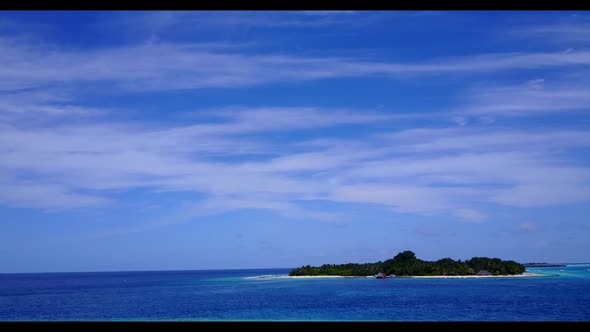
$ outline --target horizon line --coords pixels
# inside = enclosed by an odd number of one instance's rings
[[[290,269],[296,269],[289,267],[269,267],[265,268],[235,268],[213,269],[184,269],[174,270],[176,269],[168,270],[121,270],[99,271],[64,271],[42,272],[0,272],[0,275],[9,274],[43,274],[76,273],[111,273],[134,272],[185,272],[208,271],[236,271],[259,270],[267,270]],[[575,265],[581,265],[590,264],[590,262],[562,262],[558,263],[554,262],[544,262],[544,264],[552,264]],[[538,266],[534,266],[532,267],[538,268]],[[519,263],[522,264],[529,264],[527,263]]]

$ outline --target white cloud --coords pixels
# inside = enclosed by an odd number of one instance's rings
[[[481,116],[479,117],[478,118],[478,122],[484,125],[489,125],[495,122],[495,119],[491,117],[487,116]]]
[[[48,184],[24,183],[19,183],[12,178],[7,184],[0,181],[0,202],[14,207],[37,208],[48,210],[58,210],[74,208],[100,207],[106,205],[111,201],[107,198],[72,191],[64,186]]]
[[[467,118],[462,116],[457,116],[452,118],[453,122],[460,126],[464,126],[468,124],[468,122],[469,122]]]
[[[308,107],[298,108],[272,107],[248,109],[241,107],[201,113],[192,124],[156,126],[140,123],[115,123],[104,120],[99,123],[76,122],[34,126],[17,122],[0,123],[0,202],[5,205],[51,209],[100,206],[112,202],[112,191],[139,189],[162,193],[176,191],[195,194],[194,208],[178,218],[180,223],[196,216],[239,209],[261,209],[274,211],[292,217],[336,221],[343,217],[331,212],[305,207],[304,202],[321,201],[350,205],[357,204],[380,207],[403,213],[426,215],[452,215],[473,222],[483,221],[487,214],[476,207],[482,204],[495,204],[518,207],[532,207],[576,203],[590,200],[590,169],[579,165],[565,152],[572,148],[590,145],[588,132],[571,130],[521,131],[489,127],[485,130],[470,127],[420,128],[385,134],[355,134],[354,139],[336,138],[322,128],[347,125],[363,126],[393,120],[380,114]],[[304,141],[308,136],[286,136],[275,141],[271,137],[302,129],[313,131],[316,140]],[[152,227],[163,224],[154,220]]]
[[[392,132],[385,124],[408,120],[420,122],[422,115],[355,109],[329,109],[309,106],[289,107],[232,107],[200,111],[183,124],[158,125],[141,122],[115,122],[104,117],[94,122],[84,120],[90,115],[105,114],[114,110],[86,106],[74,98],[81,83],[108,83],[109,93],[205,88],[234,88],[268,83],[350,77],[381,76],[399,78],[414,75],[495,73],[504,70],[558,68],[584,68],[590,64],[590,51],[485,54],[405,63],[330,57],[266,54],[214,44],[159,43],[156,33],[149,44],[80,50],[0,39],[0,105],[0,204],[47,209],[103,206],[113,201],[110,194],[134,188],[156,192],[182,191],[200,198],[173,222],[183,222],[195,216],[239,209],[265,209],[292,216],[330,221],[338,220],[334,213],[306,208],[304,202],[319,200],[339,204],[364,204],[401,212],[428,215],[446,214],[476,223],[488,217],[479,207],[485,204],[527,208],[590,201],[590,169],[569,151],[590,146],[590,133],[580,129],[517,130],[491,126],[496,115],[515,115],[564,110],[584,111],[590,103],[586,80],[558,81],[536,76],[522,84],[485,87],[473,91],[471,103],[457,113],[428,114],[456,123],[448,128],[420,127]],[[382,132],[348,130],[346,139],[327,128],[380,125]],[[175,12],[155,23],[163,29],[184,15]],[[310,16],[341,18],[357,14],[315,13]],[[264,25],[266,18],[236,16],[225,19],[252,20]],[[299,16],[285,26],[306,19]],[[295,131],[305,131],[307,135],[293,135]],[[157,220],[145,227],[161,225]]]
[[[63,93],[45,91],[43,90],[36,90],[32,91],[21,91],[10,93],[0,93],[0,113],[14,113],[23,117],[31,116],[42,120],[44,115],[57,116],[65,116],[69,118],[76,116],[82,117],[104,115],[109,112],[116,111],[115,109],[98,108],[77,105],[73,102],[73,98]]]
[[[0,39],[0,89],[9,90],[37,87],[46,87],[51,84],[67,85],[96,82],[114,82],[109,89],[141,90],[164,90],[210,88],[231,88],[278,82],[287,82],[349,77],[378,76],[400,78],[415,75],[463,73],[487,73],[506,70],[559,67],[586,66],[590,64],[590,52],[584,51],[545,53],[512,53],[490,54],[438,59],[420,63],[380,62],[338,57],[308,57],[292,55],[263,54],[229,51],[213,47],[209,44],[151,43],[146,45],[124,46],[113,48],[78,50],[28,44]]]
[[[62,124],[47,126],[22,126],[17,123],[0,125],[0,151],[4,157],[0,160],[0,169],[6,176],[4,188],[20,184],[20,174],[30,174],[39,184],[46,184],[54,180],[75,192],[79,190],[105,190],[135,188],[150,188],[154,190],[168,191],[183,190],[208,193],[212,195],[242,194],[248,196],[255,192],[266,192],[291,196],[282,199],[292,199],[293,195],[304,195],[318,191],[322,185],[313,181],[288,176],[289,172],[314,168],[306,164],[305,155],[290,154],[277,143],[266,142],[244,135],[328,127],[384,121],[387,117],[368,112],[353,114],[348,111],[329,110],[325,111],[315,108],[265,108],[261,109],[242,109],[233,113],[224,113],[224,121],[203,123],[165,128],[152,128],[141,125],[110,123],[92,124],[82,123]],[[251,157],[256,155],[265,156],[265,163],[216,161],[215,158]],[[63,197],[64,207],[79,205],[66,197],[54,196],[54,205]],[[9,204],[15,201],[8,199],[10,193],[5,193],[0,199]],[[325,162],[316,163],[316,169],[325,170]],[[312,154],[307,156],[312,161],[316,156]],[[242,196],[240,202],[247,202]],[[31,200],[23,199],[24,204]],[[273,174],[264,173],[275,170]]]
[[[470,209],[459,209],[455,210],[455,216],[468,221],[478,223],[484,221],[487,217],[486,215],[478,211]]]
[[[296,13],[307,15],[311,15],[313,16],[318,15],[322,16],[327,15],[351,15],[359,13],[358,11],[350,10],[310,10],[308,11],[299,11]]]
[[[491,201],[502,204],[521,207],[553,206],[566,203],[573,203],[582,202],[590,200],[590,189],[587,184],[577,186],[575,182],[564,183],[554,180],[552,172],[546,172],[543,176],[552,177],[548,180],[544,181],[540,179],[532,184],[527,183],[515,186],[509,189],[499,191],[498,193],[491,197]],[[583,180],[587,181],[587,178]]]
[[[390,207],[398,212],[407,213],[416,213],[424,215],[429,215],[444,212],[453,204],[452,200],[455,198],[455,194],[461,194],[451,189],[439,189],[416,185],[407,185],[395,183],[384,184],[367,182],[369,183],[354,185],[341,185],[335,188],[326,198],[328,200],[347,203],[359,203],[379,205]]]
[[[570,22],[563,21],[551,24],[539,25],[523,28],[515,31],[514,35],[530,38],[532,37],[541,39],[545,42],[562,43],[575,43],[575,45],[580,45],[580,43],[587,43],[590,39],[590,24],[586,21]]]
[[[524,222],[519,225],[520,229],[526,232],[533,232],[537,230],[538,228],[537,224],[530,222]]]
[[[590,132],[582,130],[572,130],[556,129],[549,132],[526,130],[505,130],[493,128],[445,128],[435,129],[423,128],[421,129],[412,129],[400,131],[392,134],[382,135],[382,137],[389,139],[392,143],[398,145],[398,149],[403,152],[450,151],[473,151],[478,152],[503,150],[508,149],[512,146],[529,144],[530,148],[522,151],[533,151],[541,149],[551,149],[572,146],[590,146]]]
[[[541,78],[528,81],[524,84],[486,87],[475,90],[469,97],[473,102],[465,108],[465,113],[478,114],[511,115],[527,115],[542,112],[546,113],[558,111],[588,111],[590,100],[590,86],[589,81],[566,77],[550,83]]]
[[[162,34],[172,31],[183,33],[203,30],[224,31],[232,31],[236,29],[271,28],[319,28],[329,26],[338,26],[345,28],[352,25],[356,26],[369,23],[384,17],[390,17],[391,13],[376,12],[340,11],[319,10],[315,11],[224,11],[220,12],[210,11],[199,12],[179,11],[173,12],[169,11],[165,12],[134,13],[134,15],[123,15],[119,17],[110,17],[108,22],[100,22],[115,27],[139,32],[146,31],[153,33]]]

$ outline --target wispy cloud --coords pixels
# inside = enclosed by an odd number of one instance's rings
[[[376,76],[400,78],[412,75],[478,73],[487,73],[504,70],[581,66],[588,66],[590,62],[590,52],[582,51],[547,53],[515,53],[487,54],[453,58],[434,59],[430,62],[415,63],[381,62],[347,58],[327,57],[307,57],[288,55],[241,53],[211,49],[210,45],[167,43],[155,43],[106,49],[78,50],[49,47],[42,47],[0,40],[0,78],[0,89],[9,90],[56,85],[67,85],[96,82],[114,82],[113,88],[129,90],[168,90],[216,87],[231,88],[283,81],[287,82],[351,77]]]
[[[90,207],[112,202],[111,191],[137,188],[157,192],[177,191],[194,194],[198,212],[179,219],[186,220],[205,211],[216,213],[238,209],[265,209],[292,216],[330,221],[338,220],[333,213],[304,207],[303,202],[324,201],[339,204],[362,204],[382,207],[399,212],[426,215],[448,214],[473,222],[482,222],[487,214],[478,207],[482,204],[528,207],[564,204],[590,200],[590,169],[577,165],[563,153],[569,149],[590,144],[587,132],[565,131],[512,131],[490,128],[484,131],[467,127],[430,128],[408,130],[385,134],[360,134],[354,140],[338,139],[320,130],[337,126],[363,126],[397,120],[378,113],[313,108],[293,108],[275,107],[247,109],[242,107],[209,112],[214,122],[205,117],[191,124],[152,127],[141,123],[79,123],[34,127],[3,123],[0,133],[2,188],[0,198],[3,204],[44,208]],[[308,144],[297,136],[274,143],[259,140],[260,134],[293,132],[297,130],[312,130],[323,139],[322,144]]]
[[[474,127],[460,128],[419,128],[404,130],[395,133],[379,134],[378,137],[386,139],[398,145],[397,149],[401,152],[413,153],[418,152],[434,152],[438,151],[455,152],[473,152],[478,153],[509,150],[515,146],[519,146],[529,154],[538,151],[539,152],[567,147],[586,146],[590,145],[590,133],[584,130],[564,129],[557,128],[548,133],[540,131],[528,130],[509,130],[496,128]],[[523,148],[528,145],[528,150]]]
[[[455,210],[455,216],[456,216],[467,221],[478,223],[483,221],[488,217],[484,214],[476,210],[468,209],[459,209]]]
[[[538,230],[538,226],[536,223],[530,222],[522,222],[519,227],[522,231],[527,232],[534,232]]]
[[[350,10],[311,10],[307,11],[302,11],[296,12],[305,15],[309,15],[314,16],[318,15],[322,16],[329,15],[329,16],[334,15],[351,15],[359,13],[358,11]]]
[[[316,191],[319,185],[310,180],[294,179],[282,174],[264,174],[265,167],[288,171],[298,170],[299,166],[287,157],[272,158],[288,151],[279,146],[242,135],[332,127],[340,125],[364,124],[386,120],[386,116],[368,112],[353,114],[347,111],[321,110],[314,108],[276,108],[241,110],[231,113],[223,112],[224,121],[163,128],[152,128],[140,125],[110,123],[94,124],[80,123],[33,127],[4,123],[0,135],[0,149],[3,155],[0,167],[6,176],[3,187],[15,191],[17,187],[27,188],[24,173],[32,175],[38,183],[50,184],[55,182],[68,187],[73,193],[77,190],[103,190],[140,187],[162,190],[186,190],[224,196],[239,193],[249,194],[260,191],[270,193],[299,194]],[[256,166],[249,162],[232,163],[216,161],[219,157],[245,157],[258,155],[265,156],[269,166]],[[64,200],[64,207],[70,206],[70,200]],[[54,201],[59,201],[59,196],[54,196]],[[242,197],[238,202],[248,202]],[[8,193],[2,197],[7,201]]]
[[[0,39],[0,203],[10,206],[53,209],[107,206],[116,202],[114,193],[138,189],[155,193],[180,192],[193,197],[176,216],[130,227],[137,230],[154,228],[165,224],[185,222],[196,217],[243,209],[264,209],[290,217],[336,222],[345,216],[309,206],[305,203],[326,202],[340,206],[373,206],[397,212],[424,215],[443,215],[476,223],[490,219],[489,206],[528,208],[590,201],[590,169],[571,151],[590,146],[589,131],[567,127],[512,129],[493,125],[496,116],[548,113],[558,111],[585,111],[590,102],[587,80],[556,80],[541,74],[522,84],[502,83],[461,90],[458,107],[440,107],[459,111],[422,114],[397,113],[381,110],[303,106],[223,107],[196,111],[182,123],[158,124],[141,121],[116,121],[106,116],[90,122],[87,117],[115,112],[111,109],[85,105],[77,93],[87,85],[108,86],[107,92],[119,94],[206,88],[238,88],[265,84],[356,77],[419,78],[443,74],[493,77],[500,72],[536,69],[586,70],[590,62],[590,51],[490,53],[412,61],[270,53],[238,47],[224,47],[223,43],[196,43],[160,42],[155,38],[147,43],[109,47],[79,48],[25,42],[15,39]],[[164,13],[154,24],[156,30],[190,22],[206,25],[226,20],[236,26],[317,26],[337,23],[357,17],[357,13],[316,12],[312,13],[262,13],[194,16],[183,13]],[[438,117],[444,121],[423,123]],[[403,120],[412,127],[398,126]],[[338,127],[347,131],[330,130]]]
[[[578,45],[588,45],[590,34],[590,23],[586,20],[577,20],[572,19],[559,22],[550,23],[542,25],[536,25],[522,28],[515,31],[514,34],[524,38],[536,38],[541,39],[545,42],[554,43],[567,43],[574,47]]]
[[[462,116],[456,116],[452,118],[453,122],[454,122],[460,126],[464,126],[468,124],[469,120],[466,117]]]
[[[53,91],[46,89],[47,90],[20,91],[4,93],[0,93],[0,115],[3,113],[12,113],[12,116],[17,118],[31,116],[41,119],[45,116],[49,116],[58,117],[63,116],[69,119],[78,116],[82,117],[89,116],[96,116],[108,114],[116,109],[99,108],[79,105],[75,103],[72,97],[66,94]]]
[[[52,211],[75,208],[80,208],[99,207],[107,205],[110,201],[108,198],[96,195],[82,193],[62,185],[49,183],[39,184],[35,181],[21,181],[17,184],[14,178],[7,181],[0,181],[2,188],[0,191],[0,202],[6,205],[17,207],[32,208],[37,208]]]
[[[375,12],[339,11],[320,10],[314,11],[274,11],[226,11],[218,12],[214,11],[192,12],[162,12],[144,13],[131,17],[125,16],[116,21],[118,25],[139,27],[145,29],[151,29],[152,32],[163,33],[170,30],[178,31],[186,30],[195,31],[201,29],[214,29],[218,30],[238,28],[242,29],[259,28],[315,28],[336,25],[352,24],[356,25],[381,17],[385,13]]]
[[[590,100],[590,84],[584,80],[566,78],[547,82],[543,79],[536,79],[530,80],[522,84],[501,86],[494,86],[483,88],[479,88],[473,92],[469,98],[473,100],[472,105],[466,107],[466,112],[473,114],[512,115],[526,115],[543,112],[545,113],[558,111],[562,112],[567,111],[588,111]]]

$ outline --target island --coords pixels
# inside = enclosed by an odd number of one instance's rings
[[[327,264],[317,267],[307,265],[291,270],[289,276],[293,277],[314,276],[374,276],[378,278],[387,278],[387,276],[409,277],[460,276],[509,276],[522,275],[525,271],[524,265],[511,260],[502,260],[498,258],[476,257],[464,261],[445,258],[435,261],[425,261],[417,258],[413,251],[404,251],[399,253],[391,259],[374,263],[366,263],[360,264],[356,263],[340,264]]]
[[[523,265],[526,267],[564,267],[568,265],[561,263],[560,263],[524,263]]]

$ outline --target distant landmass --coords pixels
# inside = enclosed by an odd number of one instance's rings
[[[291,270],[289,276],[327,276],[331,275],[346,276],[374,276],[384,278],[388,276],[462,276],[477,275],[486,276],[519,275],[525,272],[525,265],[509,260],[505,261],[498,258],[474,257],[469,260],[463,261],[460,260],[456,261],[450,258],[446,258],[435,261],[425,261],[417,258],[413,251],[404,251],[399,253],[391,259],[374,263],[368,263],[360,264],[354,263],[335,265],[327,264],[317,267],[307,265]]]
[[[566,264],[558,263],[524,263],[523,265],[526,267],[563,267],[567,266]]]

